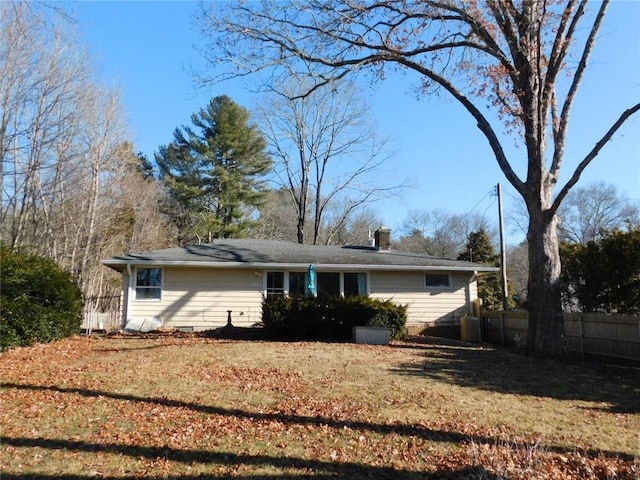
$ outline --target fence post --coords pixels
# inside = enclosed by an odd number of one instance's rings
[[[583,331],[582,326],[582,316],[578,314],[578,318],[579,334],[580,346],[581,358],[584,360],[585,353],[584,350]]]
[[[87,309],[85,312],[86,332],[86,336],[91,336],[92,332],[92,325],[93,319],[94,309],[96,302],[96,295],[91,295],[88,299],[87,305]]]
[[[505,343],[505,321],[504,314],[502,311],[500,314],[500,326],[501,340],[501,344],[504,345]]]

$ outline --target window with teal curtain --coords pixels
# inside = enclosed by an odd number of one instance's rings
[[[344,273],[344,296],[367,296],[367,278],[366,273]]]

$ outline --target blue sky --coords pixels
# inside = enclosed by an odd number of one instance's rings
[[[238,83],[228,82],[206,90],[195,89],[187,66],[201,66],[195,47],[204,45],[193,26],[192,17],[198,7],[198,2],[147,1],[139,2],[81,2],[68,4],[76,14],[80,36],[95,59],[99,74],[105,82],[120,85],[135,148],[151,158],[160,145],[170,142],[174,128],[188,123],[192,113],[205,106],[212,97],[224,94],[251,110],[259,99]],[[485,195],[500,181],[505,192],[505,212],[507,217],[514,205],[509,196],[516,195],[498,168],[487,143],[467,113],[453,101],[444,97],[416,99],[411,89],[411,76],[396,75],[372,89],[362,89],[371,105],[371,112],[381,135],[391,137],[394,153],[390,166],[398,179],[411,179],[415,187],[405,191],[402,197],[378,202],[372,206],[386,225],[398,235],[409,209],[425,210],[444,209],[451,213],[466,214],[475,207],[479,213],[496,214],[495,199]],[[577,163],[625,109],[640,101],[640,0],[614,0],[602,29],[573,113],[564,168],[564,181]],[[621,194],[640,201],[640,115],[636,114],[615,137],[586,171],[578,185],[584,187],[595,180],[615,184]],[[524,151],[507,146],[517,172],[524,172]],[[519,234],[511,232],[510,244],[521,239]]]

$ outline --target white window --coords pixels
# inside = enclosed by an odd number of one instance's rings
[[[267,296],[278,295],[284,295],[285,291],[284,276],[284,272],[280,272],[269,271],[267,274],[267,279],[266,292]]]
[[[137,300],[158,300],[161,298],[162,282],[162,269],[158,268],[138,268],[136,271],[136,283],[135,287],[136,297]]]
[[[446,273],[427,273],[425,276],[425,285],[428,289],[430,287],[433,288],[449,288],[451,285],[450,279],[450,275]]]
[[[334,272],[317,272],[315,277],[316,291],[316,295],[329,296],[364,296],[368,295],[368,289],[367,274],[363,272],[350,272],[346,273]],[[300,271],[296,272],[270,271],[266,271],[266,283],[265,287],[267,296],[278,295],[308,295],[309,273]]]

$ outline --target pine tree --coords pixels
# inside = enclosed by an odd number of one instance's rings
[[[161,147],[155,157],[160,173],[160,177],[166,187],[169,199],[165,210],[175,225],[179,244],[185,244],[219,238],[243,236],[254,223],[250,215],[263,201],[265,194],[263,183],[264,175],[271,169],[271,160],[266,151],[266,142],[262,134],[255,125],[249,123],[249,112],[226,96],[219,96],[212,99],[206,108],[191,116],[192,127],[184,126],[175,130],[171,144]]]
[[[496,253],[488,234],[483,228],[478,231],[470,233],[466,247],[466,251],[462,253],[458,256],[458,260],[472,261],[478,263],[491,266],[499,267],[499,257]],[[497,273],[490,273],[479,277],[477,284],[478,286],[478,295],[482,300],[482,305],[485,310],[500,310],[503,308],[502,297],[502,288],[500,277]]]

